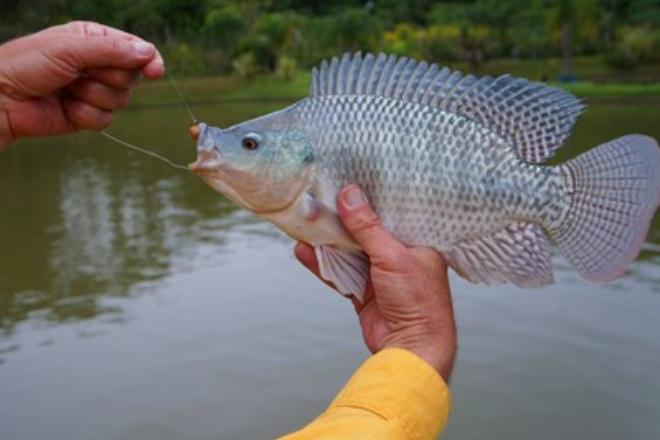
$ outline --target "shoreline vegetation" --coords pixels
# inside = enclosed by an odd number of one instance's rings
[[[660,0],[240,0],[4,0],[0,9],[0,42],[50,26],[73,20],[97,21],[137,35],[157,45],[189,102],[293,101],[307,95],[310,69],[325,59],[356,51],[407,56],[476,75],[511,75],[563,87],[587,100],[660,100]],[[138,106],[165,105],[176,102],[176,94],[167,80],[141,87],[136,96]]]
[[[307,96],[311,77],[310,72],[297,71],[285,79],[273,74],[264,74],[245,79],[237,75],[214,75],[174,77],[187,102],[198,104],[209,103],[233,103],[263,101],[274,101],[291,102]],[[660,64],[647,66],[622,76],[620,72],[607,68],[606,63],[596,57],[582,57],[576,59],[577,82],[548,81],[549,85],[566,89],[580,98],[594,102],[618,102],[630,100],[637,102],[660,102],[660,82],[651,79],[660,77]],[[539,60],[495,60],[484,65],[476,71],[461,63],[449,63],[447,67],[464,72],[479,75],[500,75],[506,73],[536,81],[541,81],[547,78],[557,78],[560,60],[551,58]],[[132,108],[158,106],[179,105],[180,102],[172,85],[166,80],[155,82],[145,83],[137,90]]]

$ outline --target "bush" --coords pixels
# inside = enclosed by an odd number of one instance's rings
[[[425,59],[443,64],[449,61],[454,61],[459,58],[458,47],[458,38],[459,32],[456,27],[448,26],[432,26],[427,29],[422,38],[421,45]]]
[[[618,68],[625,69],[632,69],[643,63],[652,63],[660,61],[660,31],[651,28],[643,27],[627,27],[619,30],[619,41],[615,46],[613,51],[608,58],[609,63]]]
[[[257,64],[255,58],[253,54],[249,52],[242,54],[235,59],[232,64],[234,70],[241,78],[248,79],[252,78],[256,75],[257,71]]]
[[[639,57],[635,55],[630,46],[620,42],[606,60],[613,66],[620,69],[626,70],[630,70],[635,68],[639,66],[640,62]]]
[[[261,15],[255,22],[248,36],[242,39],[239,46],[241,52],[251,52],[254,56],[257,67],[266,72],[274,71],[277,67],[278,59],[285,55],[291,58],[303,57],[307,49],[302,30],[306,27],[307,22],[304,16],[291,12],[285,13],[272,13]]]
[[[244,21],[238,9],[233,6],[226,6],[219,9],[213,9],[206,14],[205,20],[202,29],[202,34],[206,43],[214,47],[221,47],[231,52],[235,48],[239,35],[244,29]]]
[[[167,60],[173,71],[180,74],[191,75],[199,74],[205,71],[205,67],[203,53],[200,51],[192,48],[188,45],[183,43],[172,46],[168,46],[165,50],[163,55]]]
[[[285,56],[281,56],[278,60],[276,71],[276,76],[281,79],[287,81],[291,80],[294,76],[297,70],[297,63],[295,59],[290,57]]]

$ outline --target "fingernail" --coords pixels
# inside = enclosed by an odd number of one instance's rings
[[[151,55],[154,51],[155,49],[153,45],[149,43],[145,42],[138,42],[134,43],[134,49],[135,53],[139,56],[144,56]]]
[[[362,191],[357,187],[351,187],[344,195],[344,200],[348,207],[352,208],[356,208],[361,206],[366,203],[366,199]]]

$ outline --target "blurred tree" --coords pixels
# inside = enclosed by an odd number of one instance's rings
[[[368,11],[371,7],[380,19],[382,19],[386,26],[391,27],[399,23],[405,22],[417,24],[426,24],[428,16],[434,4],[439,2],[432,0],[375,0],[363,2]]]
[[[535,58],[562,55],[562,77],[573,77],[573,55],[603,54],[614,66],[625,68],[657,63],[657,34],[660,27],[660,0],[201,0],[0,0],[0,41],[56,24],[75,19],[95,20],[136,33],[159,44],[164,52],[182,60],[193,55],[196,67],[186,71],[228,71],[239,58],[254,71],[289,71],[291,64],[305,68],[321,59],[356,50],[371,51],[383,50],[441,62],[463,60],[476,70],[489,60],[502,57]]]
[[[631,0],[629,5],[630,13],[629,18],[631,23],[641,25],[660,26],[660,0]]]
[[[632,69],[637,67],[643,63],[653,63],[660,62],[660,30],[652,28],[648,26],[630,26],[621,28],[618,33],[619,41],[610,55],[608,59],[611,64],[622,69]]]
[[[556,7],[557,11],[556,15],[561,31],[561,43],[562,65],[562,71],[560,79],[567,81],[573,81],[575,77],[573,70],[572,56],[573,42],[573,29],[575,25],[574,21],[576,15],[573,0],[559,0]]]
[[[298,69],[297,64],[294,58],[286,56],[282,56],[278,59],[276,71],[277,78],[288,81],[292,79]]]
[[[284,55],[301,56],[305,51],[305,41],[302,37],[307,21],[305,17],[292,12],[284,13],[266,13],[262,15],[255,21],[249,34],[241,40],[240,51],[252,53],[255,62],[259,69],[265,71],[274,71],[276,67],[278,58]]]
[[[562,61],[562,71],[559,79],[566,81],[575,81],[575,75],[573,69],[573,57],[576,41],[581,42],[583,47],[590,47],[598,37],[598,5],[596,0],[558,0],[551,3],[548,13],[548,22],[551,29],[555,32],[559,31],[560,46]]]
[[[151,40],[159,41],[164,41],[166,37],[164,19],[153,6],[153,0],[135,0],[126,2],[126,6],[120,12],[118,18],[119,22],[117,26],[125,29],[130,32],[135,33]]]
[[[447,26],[453,26],[458,28],[458,37],[454,42],[460,47],[461,58],[468,62],[472,69],[478,69],[490,53],[492,46],[492,37],[487,17],[487,4],[479,2],[464,2],[460,3],[439,3],[433,9],[429,18],[436,24]]]
[[[316,46],[322,49],[319,54],[322,58],[327,56],[340,55],[347,51],[358,51],[373,52],[379,48],[383,30],[379,21],[369,10],[354,8],[350,8],[331,15],[327,15],[315,20],[311,27]]]
[[[302,13],[307,13],[315,15],[321,15],[335,12],[343,8],[360,7],[367,3],[363,0],[335,0],[331,1],[325,0],[273,0],[272,6],[272,10],[277,11],[293,10]]]
[[[511,55],[517,58],[522,58],[526,57],[537,58],[547,54],[546,46],[548,39],[548,35],[545,23],[546,12],[543,6],[542,0],[531,0],[526,7],[511,17],[510,23]]]
[[[173,70],[185,74],[197,74],[201,72],[203,68],[203,62],[199,54],[186,43],[179,43],[167,52],[167,56],[169,64]]]
[[[223,48],[229,52],[233,52],[240,37],[245,27],[244,20],[239,9],[234,5],[227,5],[222,7],[209,10],[205,17],[201,31],[206,43],[211,46]]]
[[[237,57],[232,64],[234,70],[240,77],[245,78],[252,78],[257,72],[257,68],[254,55],[250,52],[246,52]]]
[[[197,32],[203,26],[205,15],[205,8],[200,6],[197,2],[192,2],[188,0],[151,0],[150,5],[159,16],[163,18],[164,33],[165,43],[173,42],[177,39],[192,39],[197,36]]]
[[[77,19],[95,21],[112,25],[120,25],[118,17],[122,8],[129,2],[118,0],[109,0],[105,2],[100,2],[93,0],[80,0],[73,2],[69,2],[70,6],[67,8],[67,15],[73,18]]]

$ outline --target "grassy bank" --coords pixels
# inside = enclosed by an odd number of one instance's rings
[[[310,72],[298,72],[289,80],[282,80],[273,75],[260,76],[253,79],[243,79],[236,76],[222,76],[179,78],[177,82],[187,100],[194,102],[211,102],[265,100],[281,100],[292,101],[307,95],[310,78]],[[592,100],[640,99],[660,100],[660,66],[648,66],[629,72],[623,72],[613,68],[597,57],[584,57],[575,59],[575,69],[579,82],[567,84],[550,81],[553,85],[565,88],[581,98]],[[506,73],[535,80],[558,78],[561,64],[557,58],[529,61],[504,60],[488,62],[475,71],[462,63],[454,63],[448,67],[466,72],[473,72],[480,75],[498,75]],[[168,80],[146,84],[137,91],[135,101],[136,105],[158,105],[172,103],[177,100],[176,93]]]

